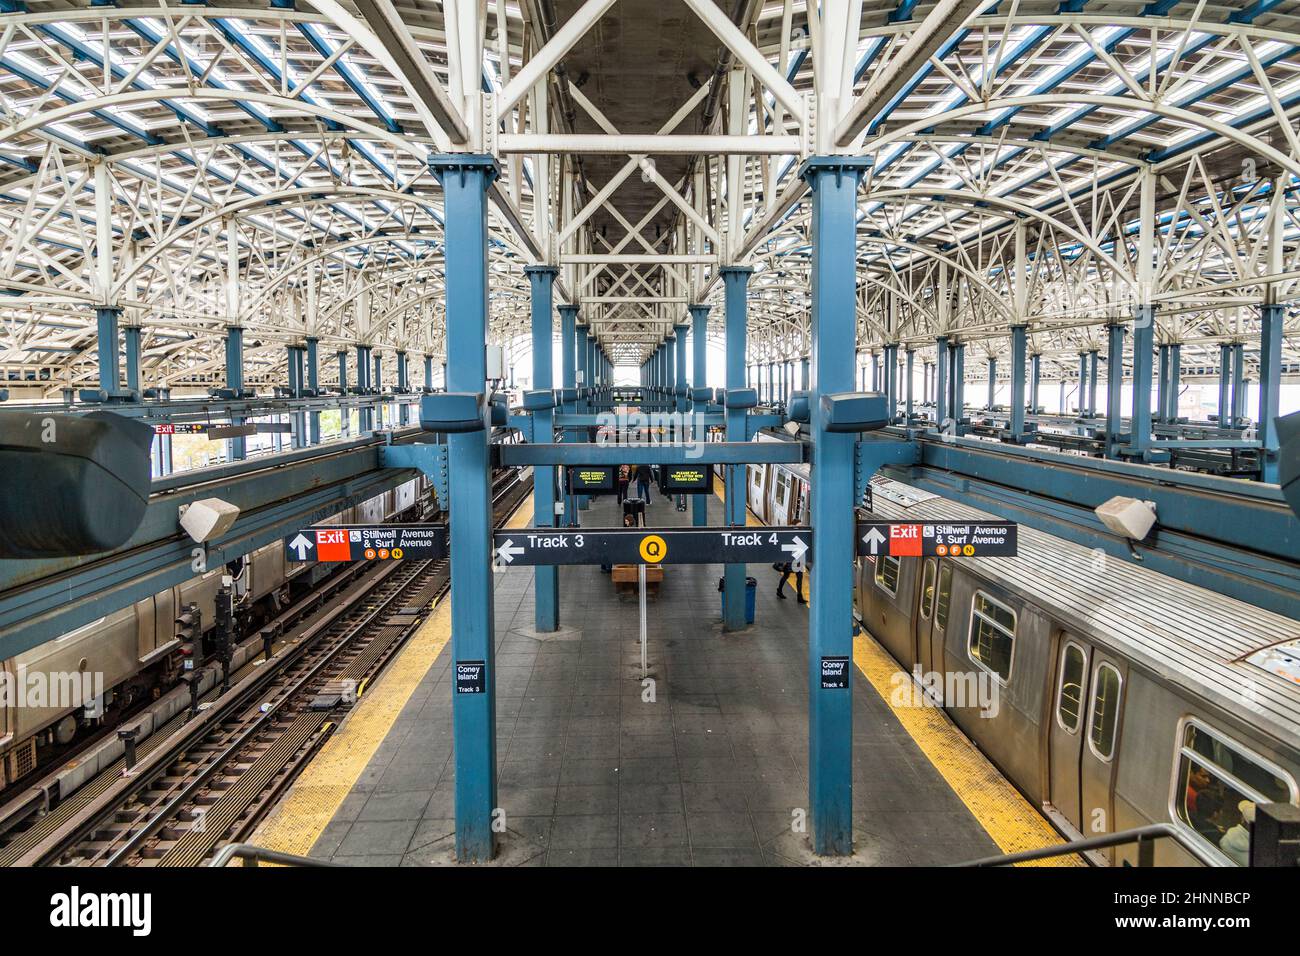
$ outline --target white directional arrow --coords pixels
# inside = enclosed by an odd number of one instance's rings
[[[795,536],[792,542],[781,546],[782,550],[791,554],[791,559],[792,570],[802,570],[805,565],[805,556],[809,546],[799,536]]]
[[[872,555],[876,555],[880,544],[885,542],[886,538],[878,528],[872,527],[868,533],[864,535],[862,540],[868,544]]]
[[[297,560],[302,561],[306,560],[307,553],[309,549],[314,549],[314,543],[301,532],[289,543],[290,548],[297,552]]]
[[[510,564],[516,556],[524,554],[526,549],[523,547],[513,545],[513,539],[507,539],[497,550],[498,559],[505,564]]]

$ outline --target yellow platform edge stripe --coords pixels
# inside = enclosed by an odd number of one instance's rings
[[[393,726],[397,718],[450,639],[451,602],[445,599],[437,606],[300,775],[286,795],[259,827],[251,840],[254,844],[297,855],[306,855],[333,818]],[[507,528],[525,527],[532,521],[533,507],[530,495],[506,523]]]
[[[992,764],[940,708],[915,702],[921,694],[907,694],[908,704],[895,703],[895,689],[914,683],[913,678],[900,668],[892,656],[863,628],[854,642],[853,660],[857,668],[894,714],[899,723],[999,849],[1008,854],[1058,845],[1065,841],[1023,795]],[[1047,866],[1083,866],[1078,856],[1053,858],[1026,865]],[[760,522],[747,507],[747,526],[762,526]],[[803,594],[807,600],[810,575],[805,575]],[[725,501],[723,491],[715,485],[715,493]]]

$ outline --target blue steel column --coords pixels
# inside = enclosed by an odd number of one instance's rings
[[[351,432],[351,410],[344,402],[348,391],[347,366],[347,352],[339,349],[336,354],[338,365],[338,386],[340,394],[340,427],[342,436],[349,436]]]
[[[1139,455],[1144,455],[1150,449],[1152,425],[1152,373],[1154,338],[1154,305],[1144,304],[1137,306],[1134,323],[1132,375],[1132,412],[1130,420],[1130,448]]]
[[[1157,363],[1156,361],[1156,421],[1169,421],[1169,366],[1170,344],[1162,341],[1156,348]]]
[[[376,352],[373,356],[373,376],[369,384],[376,396],[382,394],[383,385],[382,380],[382,352]],[[380,429],[385,428],[385,405],[377,400],[375,404],[376,420],[373,427]]]
[[[1233,428],[1241,428],[1245,415],[1244,347],[1243,343],[1234,343],[1231,348],[1232,354],[1232,383],[1231,406],[1230,414]]]
[[[1259,394],[1258,427],[1263,456],[1261,477],[1264,482],[1275,483],[1279,481],[1278,467],[1279,439],[1276,423],[1280,410],[1281,359],[1282,335],[1285,312],[1283,304],[1264,304],[1260,306],[1261,334],[1259,357]]]
[[[1040,353],[1034,353],[1030,359],[1030,380],[1028,400],[1028,409],[1030,413],[1036,414],[1039,406],[1039,395],[1041,364],[1041,357]]]
[[[898,392],[898,357],[897,353],[898,345],[894,343],[885,346],[886,375],[886,387],[888,403],[888,417],[891,424],[895,422],[897,418]]]
[[[399,417],[398,424],[405,427],[408,423],[408,416],[409,408],[403,396],[408,387],[407,353],[399,349],[396,353],[396,383],[398,395],[398,407]]]
[[[1108,342],[1107,375],[1106,458],[1117,457],[1122,424],[1123,349],[1125,326],[1117,322],[1107,326]]]
[[[547,390],[552,389],[553,285],[559,270],[549,266],[531,266],[524,268],[531,285],[532,389]],[[539,632],[554,632],[558,627],[559,594],[558,589],[558,567],[550,565],[535,567],[535,629]],[[533,470],[534,528],[549,528],[555,526],[555,468],[551,466],[535,466]],[[553,413],[551,408],[534,412],[533,440],[542,444],[553,439]]]
[[[319,395],[319,362],[318,339],[309,336],[305,341],[307,365],[307,388],[315,395]],[[309,414],[309,437],[311,445],[317,445],[321,441],[320,418],[320,412],[314,411]]]
[[[1078,414],[1081,419],[1087,414],[1087,391],[1089,360],[1088,352],[1080,352],[1080,362],[1078,392]],[[1065,413],[1063,404],[1060,412]]]
[[[676,382],[679,392],[676,402],[676,411],[681,415],[686,414],[689,390],[687,386],[687,335],[690,328],[684,324],[679,324],[674,326],[676,338]]]
[[[1218,387],[1218,423],[1221,428],[1231,427],[1229,399],[1230,387],[1231,345],[1221,342],[1220,349],[1220,363]]]
[[[423,386],[427,391],[432,389],[432,355],[424,355],[424,371]]]
[[[287,378],[290,395],[293,399],[301,399],[302,391],[301,375],[302,365],[299,347],[294,345],[288,345],[286,349]],[[291,415],[293,423],[293,430],[291,438],[291,444],[293,448],[303,447],[305,443],[305,436],[303,432],[303,420],[301,414],[294,411]]]
[[[707,365],[707,330],[709,311],[709,305],[693,304],[688,307],[692,320],[692,335],[693,367],[692,384],[693,388],[703,388],[708,386]],[[708,506],[707,495],[692,495],[692,524],[698,527],[707,526],[708,521],[707,514]],[[693,433],[693,440],[701,443],[707,440],[705,425],[697,424]],[[696,413],[703,413],[703,408],[696,407]]]
[[[1012,354],[1010,404],[1010,428],[1012,440],[1016,441],[1025,433],[1025,391],[1027,344],[1027,326],[1019,324],[1011,326]]]
[[[910,426],[912,422],[914,411],[914,350],[910,346],[905,350],[906,362],[905,395],[905,423]],[[805,375],[805,389],[807,386],[807,380]]]
[[[363,395],[369,390],[371,370],[370,361],[370,348],[359,343],[356,347],[357,381],[357,387],[361,390]],[[359,409],[359,429],[363,432],[373,430],[373,406],[368,405]]]
[[[945,429],[947,415],[947,403],[948,391],[947,382],[948,360],[947,351],[948,337],[939,335],[936,339],[936,359],[934,375],[935,405],[935,420],[937,429],[942,433]]]
[[[747,285],[753,270],[749,267],[729,266],[719,270],[724,284],[725,309],[726,387],[728,391],[745,387],[745,358],[747,326]],[[723,622],[725,630],[733,631],[745,628],[746,564],[727,564],[724,571]],[[726,465],[725,478],[725,525],[745,527],[746,479],[747,465]],[[747,439],[744,409],[726,408],[726,442],[743,442]]]
[[[123,330],[125,361],[126,389],[138,394],[140,390],[140,364],[141,330],[140,326],[126,326]]]
[[[953,421],[955,434],[960,435],[964,433],[964,413],[965,409],[964,388],[965,381],[964,366],[965,343],[958,342],[952,345],[949,350],[951,360],[949,402],[950,416]]]
[[[226,387],[238,393],[243,390],[242,338],[243,328],[231,325],[227,330],[225,354],[226,364]],[[228,439],[228,459],[239,460],[246,458],[246,443],[243,437]],[[232,415],[231,424],[242,424],[242,419]]]
[[[987,406],[990,412],[994,408],[996,393],[996,375],[997,363],[996,358],[990,357],[987,361],[988,394],[987,401]]]
[[[1180,378],[1181,364],[1181,344],[1175,342],[1171,348],[1169,409],[1170,421],[1177,422],[1179,417]]]
[[[583,391],[590,386],[589,354],[586,331],[583,327],[576,327],[574,334],[574,349],[576,370],[575,379],[575,386]],[[578,403],[577,411],[584,411],[585,399]]]
[[[816,157],[806,162],[800,174],[809,183],[812,207],[811,319],[812,367],[810,406],[814,454],[812,473],[813,578],[809,643],[810,712],[809,717],[809,786],[813,849],[817,854],[845,855],[852,854],[852,690],[821,687],[821,660],[826,657],[852,658],[852,570],[854,562],[854,463],[855,435],[825,431],[821,401],[822,395],[853,391],[856,320],[856,192],[866,159],[840,157]]]
[[[492,532],[488,430],[448,435],[450,470],[450,545],[453,558],[452,615],[453,682],[456,661],[483,661],[486,669],[485,693],[453,693],[456,835],[456,857],[463,862],[489,861],[496,847],[491,818],[497,803],[493,587],[490,574]],[[499,173],[494,160],[481,156],[437,156],[430,161],[443,189],[445,205],[446,329],[447,391],[482,394],[486,386],[486,348],[488,311],[487,222],[486,190]]]
[[[559,305],[561,324],[560,342],[561,346],[561,389],[576,389],[576,323],[578,306],[570,304]],[[561,521],[562,527],[573,527],[577,525],[577,510],[575,497],[565,492],[564,497],[564,514]],[[561,438],[562,442],[571,442],[577,439],[571,429],[563,429]],[[571,413],[575,411],[574,403],[564,402],[562,408],[564,412]]]
[[[97,323],[97,349],[99,388],[111,393],[120,390],[118,330],[121,309],[116,307],[101,307],[96,309]]]
[[[1099,350],[1092,350],[1089,354],[1090,362],[1089,383],[1088,416],[1095,418],[1097,413],[1097,398],[1099,371]]]

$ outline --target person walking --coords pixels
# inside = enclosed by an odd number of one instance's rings
[[[798,571],[794,570],[791,561],[779,565],[777,569],[780,573],[780,578],[776,592],[776,596],[780,599],[785,599],[784,589],[789,575],[793,573],[795,577],[795,591],[798,604],[808,604],[803,595],[803,585],[804,573],[802,566]]]

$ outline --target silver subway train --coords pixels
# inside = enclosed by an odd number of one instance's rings
[[[181,658],[176,619],[181,607],[197,604],[205,629],[213,626],[216,594],[227,571],[223,565],[0,663],[0,769],[0,785],[6,786],[43,764],[52,745],[68,745],[82,731],[98,726],[111,711],[121,711],[170,687],[180,675]],[[279,540],[248,555],[234,584],[242,607],[268,618],[287,603],[291,581],[318,573],[317,566],[287,560]],[[426,517],[432,501],[425,478],[418,477],[348,509],[319,524],[375,523],[407,516]]]
[[[862,558],[856,563],[855,610],[865,628],[911,675],[912,700],[943,707],[954,722],[1067,838],[1091,837],[1152,823],[1172,823],[1204,856],[1226,866],[1247,863],[1256,803],[1300,803],[1300,622],[1021,525],[1017,558]],[[748,506],[767,524],[804,522],[809,494],[808,466],[750,466],[748,478]],[[924,523],[1001,519],[910,486],[876,477],[870,518]],[[1173,840],[1156,843],[1157,865],[1196,865],[1198,859]],[[1129,845],[1094,855],[1094,863],[1135,864],[1138,848]]]

